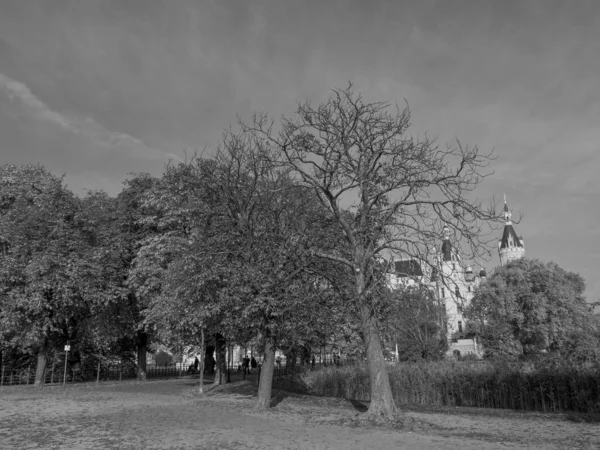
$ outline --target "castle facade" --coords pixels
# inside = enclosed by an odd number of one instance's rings
[[[473,297],[475,288],[486,279],[487,275],[486,271],[482,266],[479,271],[474,271],[472,267],[464,263],[457,248],[451,242],[451,229],[446,225],[443,230],[442,242],[440,251],[435,253],[433,261],[422,261],[415,259],[404,259],[393,261],[392,267],[388,276],[388,285],[393,289],[403,286],[424,285],[432,289],[435,293],[437,298],[445,308],[445,315],[442,319],[449,346],[448,355],[461,356],[472,354],[476,357],[483,357],[483,351],[477,336],[478,324],[470,323],[463,316],[464,309],[470,302]],[[498,243],[498,248],[501,267],[511,261],[525,256],[524,242],[522,237],[518,237],[512,223],[511,214],[505,201],[503,212],[505,223],[501,238]]]

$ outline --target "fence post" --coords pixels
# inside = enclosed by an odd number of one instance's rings
[[[2,369],[0,381],[0,387],[3,386],[4,380],[5,367],[6,366],[2,365]]]
[[[29,384],[30,378],[30,372],[31,366],[28,366],[28,370],[27,383],[29,386],[30,382]],[[43,384],[43,379],[42,382]]]
[[[123,367],[123,363],[122,360],[120,366],[119,381],[122,381],[122,375]]]
[[[97,373],[96,384],[98,384],[99,383],[100,373],[101,364],[101,360],[102,359],[98,358]]]
[[[63,383],[63,387],[66,387],[67,373],[67,363],[68,361],[67,352],[65,352],[65,359],[64,372]]]

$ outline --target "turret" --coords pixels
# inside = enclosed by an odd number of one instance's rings
[[[465,271],[465,278],[467,282],[472,282],[474,278],[474,276],[472,268],[469,266],[468,266]]]
[[[525,255],[524,242],[522,237],[518,237],[512,223],[512,215],[508,207],[505,198],[505,201],[503,213],[505,221],[505,225],[502,236],[498,244],[500,260],[502,266],[506,265],[509,262],[521,258]]]
[[[447,262],[451,261],[452,251],[452,246],[450,240],[450,229],[446,224],[443,229],[443,241],[441,249],[442,251],[442,261]]]

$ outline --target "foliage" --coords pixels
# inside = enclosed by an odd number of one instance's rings
[[[195,158],[185,163],[168,167],[164,175],[145,197],[145,204],[153,209],[154,215],[143,220],[154,225],[159,232],[145,240],[136,257],[132,274],[139,294],[152,299],[146,312],[146,320],[156,323],[171,334],[185,335],[188,342],[196,337],[200,326],[207,326],[235,340],[246,342],[261,332],[285,346],[302,345],[309,341],[322,317],[326,316],[328,302],[321,301],[328,291],[310,271],[313,263],[306,249],[323,233],[323,224],[313,210],[309,192],[291,182],[285,172],[272,167],[256,148],[242,135],[227,135],[222,150],[210,159]],[[310,308],[311,297],[319,303],[319,308]]]
[[[53,175],[40,165],[2,166],[0,234],[2,245],[2,271],[0,275],[0,319],[2,331],[0,339],[5,347],[13,352],[22,351],[50,356],[69,340],[71,345],[70,360],[83,364],[87,360],[85,355],[126,357],[135,347],[135,337],[139,320],[135,297],[127,284],[127,275],[138,237],[130,217],[132,210],[127,204],[131,197],[131,191],[125,190],[117,200],[102,192],[89,192],[82,198],[74,196],[62,183],[62,178]]]
[[[160,366],[172,364],[174,357],[162,350],[155,355],[155,361],[156,365]]]
[[[484,324],[482,332],[482,341],[488,356],[517,356],[521,354],[533,354],[541,352],[556,352],[585,359],[596,358],[599,343],[598,324],[597,318],[591,314],[591,307],[584,298],[585,285],[583,279],[578,275],[563,269],[553,262],[548,263],[523,258],[496,269],[486,282],[480,285],[476,290],[470,305],[465,312],[468,318]]]
[[[439,303],[434,291],[425,286],[419,285],[403,286],[387,294],[390,298],[389,306],[386,312],[386,339],[390,347],[398,346],[399,360],[404,361],[414,361],[420,359],[434,360],[443,358],[447,349],[447,342],[443,322],[445,318],[445,306]]]
[[[94,243],[87,237],[85,223],[80,216],[81,202],[63,186],[62,179],[53,175],[39,165],[20,166],[4,166],[0,168],[0,237],[3,247],[0,277],[0,320],[2,332],[0,337],[5,346],[33,352],[63,343],[77,333],[79,321],[88,315],[89,307],[110,301],[97,274],[103,270]]]

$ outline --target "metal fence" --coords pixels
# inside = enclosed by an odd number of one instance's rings
[[[3,366],[0,372],[0,386],[10,385],[33,384],[35,380],[35,367],[28,366],[27,368],[12,369],[7,367]]]
[[[131,365],[117,364],[100,364],[93,368],[80,369],[76,366],[67,365],[66,372],[63,364],[54,364],[46,369],[44,384],[59,384],[83,382],[117,381],[137,379],[137,368]],[[0,372],[0,387],[7,386],[35,384],[36,367],[31,365],[26,367],[14,368],[3,366]],[[164,366],[148,365],[146,371],[146,379],[165,379],[182,377],[197,374],[193,365],[182,365],[178,364]]]
[[[44,384],[48,385],[85,382],[117,381],[137,379],[137,368],[132,362],[122,363],[111,361],[85,365],[82,369],[80,365],[68,363],[65,371],[64,359],[56,359],[46,367]],[[313,370],[320,370],[328,367],[341,366],[356,364],[357,360],[348,358],[324,358],[313,363],[311,361],[299,362],[293,366],[286,364],[285,360],[279,364],[275,363],[274,372],[274,379]],[[27,366],[19,367],[2,366],[0,373],[0,386],[29,385],[35,383],[36,366],[32,364]],[[148,364],[146,370],[146,379],[166,379],[183,377],[198,374],[193,365],[178,364],[162,365]],[[228,367],[228,379],[238,371],[238,367]],[[247,379],[245,371],[240,367],[239,371],[243,372],[243,379]],[[260,367],[253,371],[255,375],[260,373]]]

